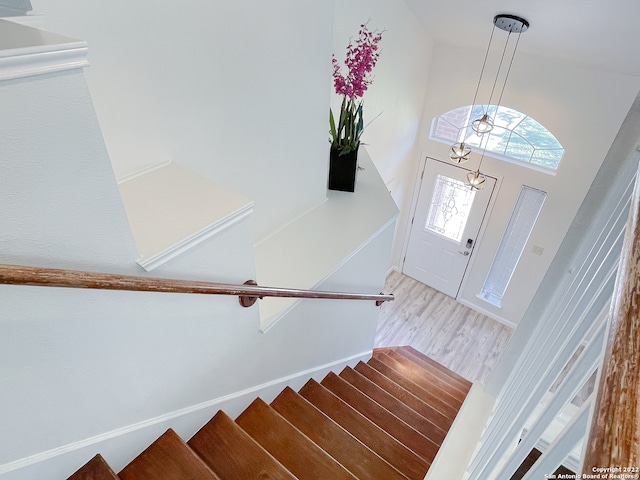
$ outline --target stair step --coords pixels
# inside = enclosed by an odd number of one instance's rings
[[[443,414],[452,423],[459,409],[459,404],[451,399],[446,399],[429,387],[425,388],[406,377],[402,373],[397,371],[386,363],[377,358],[372,358],[366,363],[390,379],[420,398]],[[393,359],[387,358],[390,363]]]
[[[430,366],[426,368],[422,365],[415,362],[403,355],[395,351],[390,351],[386,355],[394,360],[398,363],[398,367],[402,369],[402,373],[408,376],[404,371],[410,371],[413,378],[419,378],[426,382],[430,385],[442,391],[444,396],[448,395],[458,401],[461,405],[469,390],[464,391],[458,387],[458,385],[451,381],[449,377],[443,378],[437,370],[434,371]]]
[[[430,464],[435,457],[439,446],[370,398],[345,380],[331,371],[322,381],[321,384],[371,421],[387,432],[424,460]]]
[[[224,412],[220,411],[187,442],[194,452],[218,475],[225,480],[243,480],[256,478],[268,480],[295,480],[294,476],[230,418]]]
[[[414,428],[426,437],[433,441],[437,446],[441,445],[446,435],[446,431],[439,427],[403,402],[352,368],[346,367],[340,374],[341,377],[363,393],[402,420]]]
[[[437,426],[447,432],[453,421],[438,410],[380,372],[364,362],[359,362],[354,369],[363,376],[376,384],[424,417],[427,418]]]
[[[447,386],[444,382],[435,379],[419,366],[413,363],[409,360],[394,352],[388,352],[384,354],[374,354],[374,358],[396,371],[409,380],[425,389],[427,389],[440,397],[448,404],[454,406],[457,411],[459,409],[464,399],[464,395]]]
[[[319,383],[312,379],[297,393],[287,386],[270,406],[258,398],[234,421],[221,410],[186,443],[170,428],[117,475],[99,454],[66,480],[243,480],[251,478],[269,480],[313,480],[320,479],[343,480],[423,480],[459,410],[472,384],[410,346],[376,349],[368,363],[359,362],[354,368],[347,367],[338,375],[330,373]]]
[[[404,476],[380,457],[291,388],[287,387],[280,394],[270,405],[292,424],[346,468],[359,479],[382,480],[407,480]]]
[[[431,369],[434,373],[437,371],[445,378],[451,379],[454,383],[458,385],[459,389],[466,393],[468,393],[473,383],[434,360],[411,346],[394,347],[394,351],[410,359],[415,363]]]
[[[297,478],[301,480],[336,479],[355,480],[354,476],[341,465],[286,420],[265,402],[258,398],[236,419],[236,423],[291,472]]]
[[[413,480],[423,480],[428,469],[429,464],[397,440],[365,417],[317,382],[312,379],[305,384],[299,393],[311,403],[384,459],[392,465],[404,475]]]
[[[122,480],[221,480],[187,445],[173,430],[169,429],[121,471],[117,476]]]
[[[66,480],[118,480],[118,477],[100,454],[97,454],[82,467]]]

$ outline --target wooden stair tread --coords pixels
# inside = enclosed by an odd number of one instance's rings
[[[298,393],[287,387],[269,405],[258,398],[234,421],[221,410],[186,443],[172,429],[168,430],[116,475],[99,454],[66,480],[243,480],[248,479],[279,480],[357,480],[423,480],[471,387],[471,383],[412,347],[406,346],[377,349],[367,363],[360,362],[353,368],[345,367],[340,374],[330,373],[320,383],[310,379]]]
[[[83,466],[66,480],[118,480],[118,477],[100,454],[97,454]]]
[[[256,478],[267,480],[295,480],[294,476],[228,416],[224,412],[220,411],[193,436],[187,443],[198,456],[218,475],[225,480],[242,480]]]
[[[436,392],[429,388],[425,388],[406,377],[400,372],[394,369],[386,363],[374,357],[366,363],[409,391],[436,409],[448,418],[452,422],[457,414],[459,407],[458,403],[444,399]]]
[[[452,420],[438,410],[380,372],[364,362],[359,362],[354,369],[357,372],[368,379],[423,416],[445,431],[451,427]]]
[[[341,377],[376,402],[431,440],[437,445],[441,445],[446,435],[446,431],[439,427],[406,404],[369,379],[350,367],[346,367],[340,374]]]
[[[404,369],[411,371],[411,374],[423,379],[431,385],[441,390],[446,394],[451,396],[462,403],[469,389],[463,389],[448,376],[444,376],[437,370],[433,369],[430,365],[419,362],[415,362],[407,356],[396,351],[392,351],[385,354],[389,357],[393,359]]]
[[[428,469],[429,464],[393,437],[365,417],[324,387],[312,379],[305,384],[299,393],[320,410],[339,424],[407,477],[413,480],[423,480]]]
[[[321,449],[262,400],[258,398],[236,419],[236,423],[251,436],[297,478],[301,480],[332,479],[356,480],[354,476],[325,452]]]
[[[122,480],[217,480],[221,480],[187,445],[173,430],[169,429],[121,471],[117,476]]]
[[[463,391],[468,392],[472,385],[470,381],[453,371],[416,349],[410,346],[403,346],[401,347],[396,347],[394,351],[409,358],[416,363],[429,366],[434,371],[438,371],[444,376],[451,378]]]
[[[331,371],[320,383],[329,390],[371,421],[387,432],[424,460],[430,464],[435,457],[439,446],[370,398],[345,380]]]
[[[273,408],[292,424],[346,468],[359,479],[382,480],[407,480],[402,474],[309,402],[303,397],[287,386],[271,404]]]
[[[454,389],[441,380],[434,376],[406,358],[394,352],[388,352],[384,354],[377,354],[373,357],[395,370],[408,379],[424,388],[434,392],[449,404],[454,406],[459,409],[466,395]]]

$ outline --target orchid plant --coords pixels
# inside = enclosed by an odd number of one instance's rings
[[[333,113],[330,108],[330,130],[332,149],[337,149],[340,155],[345,155],[358,149],[364,128],[362,97],[372,81],[371,73],[376,64],[380,54],[378,44],[382,38],[382,32],[369,30],[367,23],[360,25],[358,36],[354,41],[350,40],[347,49],[346,58],[344,63],[348,71],[345,76],[341,72],[341,67],[334,54],[332,58],[334,87],[337,94],[343,96],[338,123],[336,124]]]

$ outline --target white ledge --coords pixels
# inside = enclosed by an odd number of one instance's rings
[[[258,243],[255,250],[257,282],[262,285],[308,289],[318,289],[320,284],[332,275],[372,239],[396,220],[398,210],[366,149],[361,148],[359,152],[359,164],[364,168],[358,172],[355,192],[328,191],[326,201],[302,215]],[[260,303],[261,329],[265,332],[273,326],[298,303],[300,299],[275,298]],[[381,293],[378,291],[364,291],[359,293]]]
[[[0,20],[0,80],[7,80],[51,73],[72,69],[81,68],[89,65],[87,58],[88,48],[86,42],[5,20]]]
[[[120,182],[119,187],[136,245],[141,256],[138,262],[145,270],[150,271],[187,251],[251,215],[253,211],[253,202],[182,166],[171,163]]]

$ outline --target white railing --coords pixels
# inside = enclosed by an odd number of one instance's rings
[[[532,450],[536,447],[546,431],[554,421],[586,385],[593,372],[599,367],[605,331],[604,322],[599,328],[595,336],[589,343],[572,367],[559,387],[547,402],[538,417],[530,427],[522,438],[506,463],[499,472],[496,478],[510,478],[514,471],[516,471]],[[566,458],[568,454],[575,446],[576,442],[573,436],[566,447],[568,453],[559,458],[559,463],[545,473],[552,473],[559,464]],[[585,401],[581,408],[583,410],[592,404],[589,396],[589,401]],[[555,449],[550,447],[539,461]],[[562,431],[553,444],[557,444],[562,435]],[[581,440],[584,433],[584,428],[583,430],[577,440]],[[535,476],[531,478],[545,478],[542,476]]]
[[[545,432],[551,426],[601,365],[606,327],[618,266],[635,178],[636,163],[629,175],[621,175],[621,181],[613,190],[616,194],[594,220],[598,233],[592,233],[594,239],[576,253],[573,260],[575,264],[539,319],[535,330],[506,381],[496,401],[494,409],[473,459],[467,470],[468,480],[509,480],[534,447],[544,451],[524,478],[533,480],[550,475],[577,449],[579,453],[575,469],[580,472],[583,453],[580,447],[589,419],[593,395],[579,407],[567,424],[548,441],[542,441]],[[558,387],[552,395],[550,389],[559,382]]]

